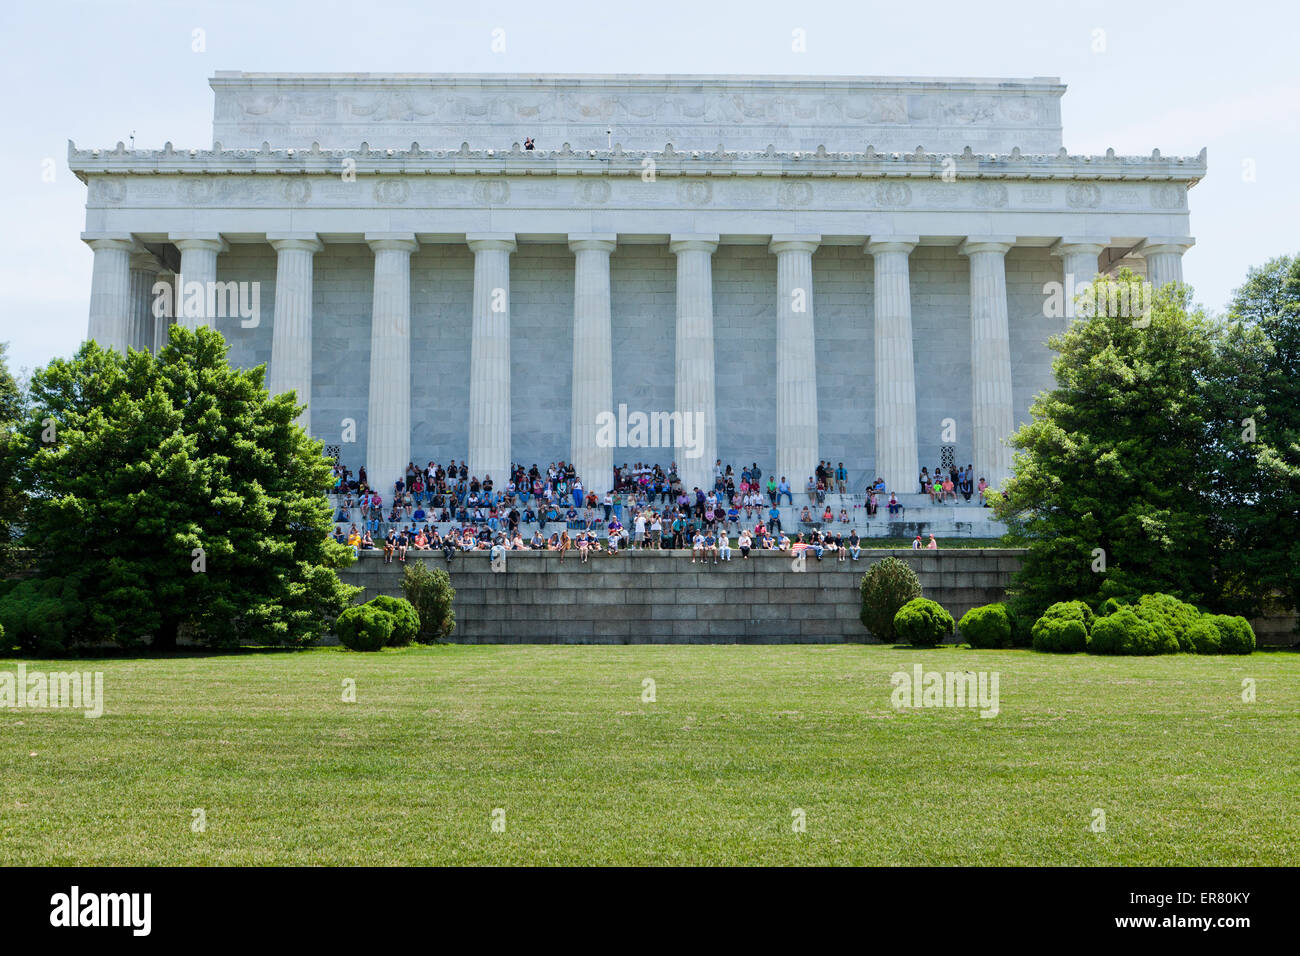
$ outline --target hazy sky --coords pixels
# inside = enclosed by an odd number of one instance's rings
[[[9,341],[11,369],[31,367],[76,350],[86,331],[92,254],[78,237],[84,226],[85,188],[66,167],[66,145],[110,147],[134,133],[138,147],[210,147],[213,97],[206,80],[217,70],[265,71],[707,73],[1029,77],[1058,75],[1069,88],[1062,103],[1065,145],[1074,152],[1191,155],[1209,148],[1209,175],[1189,194],[1194,248],[1185,256],[1184,273],[1202,303],[1219,311],[1251,265],[1300,249],[1296,226],[1300,194],[1295,168],[1300,152],[1300,71],[1295,50],[1300,4],[1290,2],[995,2],[922,0],[912,3],[677,2],[494,2],[479,12],[470,4],[360,2],[77,2],[6,0],[0,14],[0,66],[5,80],[8,146],[0,155],[4,229],[0,234],[0,341]],[[794,29],[806,30],[807,52],[791,52]],[[505,52],[490,49],[493,29],[505,29]],[[206,51],[192,51],[194,29],[205,31]],[[48,159],[54,160],[54,182],[42,181]]]

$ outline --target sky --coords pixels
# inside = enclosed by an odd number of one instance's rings
[[[1209,173],[1189,194],[1193,247],[1184,259],[1184,277],[1208,310],[1221,312],[1249,269],[1279,255],[1300,253],[1294,222],[1300,212],[1300,74],[1293,42],[1300,31],[1300,5],[1291,0],[1259,3],[1037,0],[1033,2],[858,2],[806,3],[716,0],[497,2],[477,8],[468,3],[299,0],[196,2],[8,2],[0,10],[0,68],[9,97],[3,107],[10,145],[0,154],[0,341],[8,342],[11,370],[29,369],[74,352],[86,334],[92,254],[81,240],[86,189],[66,167],[67,142],[108,148],[135,135],[136,147],[210,148],[213,98],[207,80],[218,70],[285,72],[450,72],[693,73],[1009,77],[1058,76],[1068,87],[1061,107],[1065,145],[1073,153],[1193,155],[1208,146]],[[804,30],[806,51],[793,51],[794,30]],[[504,50],[493,51],[493,30],[505,30]]]

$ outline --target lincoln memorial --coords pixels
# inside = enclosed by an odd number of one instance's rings
[[[389,492],[408,464],[467,459],[471,473],[503,482],[512,465],[572,461],[589,490],[605,491],[616,463],[677,461],[686,488],[711,486],[714,461],[758,464],[800,489],[821,458],[847,466],[853,491],[879,474],[891,490],[914,493],[919,467],[968,462],[995,487],[1012,467],[1006,437],[1028,418],[1032,396],[1052,385],[1050,338],[1070,320],[1044,304],[1054,283],[1069,288],[1126,265],[1158,286],[1179,281],[1190,238],[1187,191],[1206,174],[1206,157],[1075,155],[1062,145],[1062,84],[1055,78],[1011,79],[642,75],[275,74],[218,71],[214,78],[214,142],[148,149],[69,147],[69,166],[88,187],[85,241],[94,252],[88,337],[109,348],[159,349],[173,324],[216,327],[238,366],[265,364],[272,392],[296,391],[307,429],[352,469],[365,465],[372,485]],[[698,448],[626,447],[601,436],[600,421],[621,408],[648,414],[679,413],[699,422]]]

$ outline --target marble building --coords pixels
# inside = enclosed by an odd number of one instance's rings
[[[88,188],[85,240],[94,253],[88,336],[109,347],[159,348],[172,322],[218,328],[238,365],[267,364],[272,391],[293,390],[307,407],[302,423],[353,468],[365,463],[373,484],[388,489],[409,462],[468,458],[472,473],[503,478],[510,464],[573,460],[589,488],[604,491],[616,462],[677,460],[687,487],[711,481],[713,461],[757,462],[800,487],[819,459],[846,463],[855,491],[875,475],[908,492],[921,465],[970,462],[995,485],[1011,468],[1005,437],[1026,418],[1033,395],[1051,384],[1049,338],[1069,321],[1044,307],[1048,288],[1128,266],[1158,285],[1182,280],[1181,256],[1191,245],[1187,192],[1206,172],[1205,151],[1196,157],[1073,155],[1062,146],[1062,84],[1055,78],[1017,79],[599,75],[289,74],[217,72],[212,148],[69,148],[69,166]],[[609,446],[597,421],[618,408],[697,416],[702,426],[693,458],[681,448]],[[177,290],[175,308],[159,308],[158,288]]]

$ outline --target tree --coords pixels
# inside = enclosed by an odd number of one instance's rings
[[[351,550],[328,539],[332,517],[324,494],[332,473],[321,446],[293,422],[300,409],[292,394],[271,398],[263,384],[264,367],[236,370],[227,363],[227,346],[218,332],[177,328],[158,357],[132,350],[125,356],[87,342],[71,360],[56,360],[32,376],[28,414],[0,456],[28,500],[22,541],[38,555],[38,576],[44,581],[77,577],[85,614],[72,636],[73,642],[112,640],[132,646],[152,637],[153,648],[172,648],[183,626],[209,645],[231,645],[244,638],[266,643],[304,644],[326,631],[357,590],[342,584],[333,570],[351,562]]]
[[[16,476],[0,457],[0,577],[10,573],[19,563],[17,540],[21,524],[24,499],[17,486]],[[0,442],[7,440],[19,423],[23,410],[23,399],[22,390],[8,368],[7,355],[7,343],[0,343]]]
[[[1218,375],[1222,444],[1231,452],[1213,504],[1225,544],[1220,560],[1227,596],[1224,609],[1236,614],[1256,613],[1277,594],[1288,608],[1300,608],[1300,257],[1282,256],[1250,271],[1244,284],[1235,292],[1228,317],[1233,324]]]
[[[1205,373],[1215,364],[1217,332],[1201,311],[1188,312],[1189,292],[1180,286],[1158,292],[1147,316],[1118,315],[1108,307],[1111,280],[1097,280],[1089,294],[1094,297],[1088,315],[1048,342],[1059,354],[1053,365],[1057,386],[1034,400],[1031,420],[1010,439],[1016,449],[1014,475],[1004,486],[1005,500],[993,499],[995,513],[1008,523],[1010,540],[1029,548],[1012,588],[1013,613],[1033,619],[1054,602],[1081,599],[1094,605],[1109,596],[1130,597],[1158,590],[1197,602],[1211,589],[1205,565],[1214,539],[1204,503],[1203,476],[1214,469],[1213,453],[1203,442],[1209,429],[1203,397]],[[1117,279],[1122,284],[1138,278],[1125,269]]]

